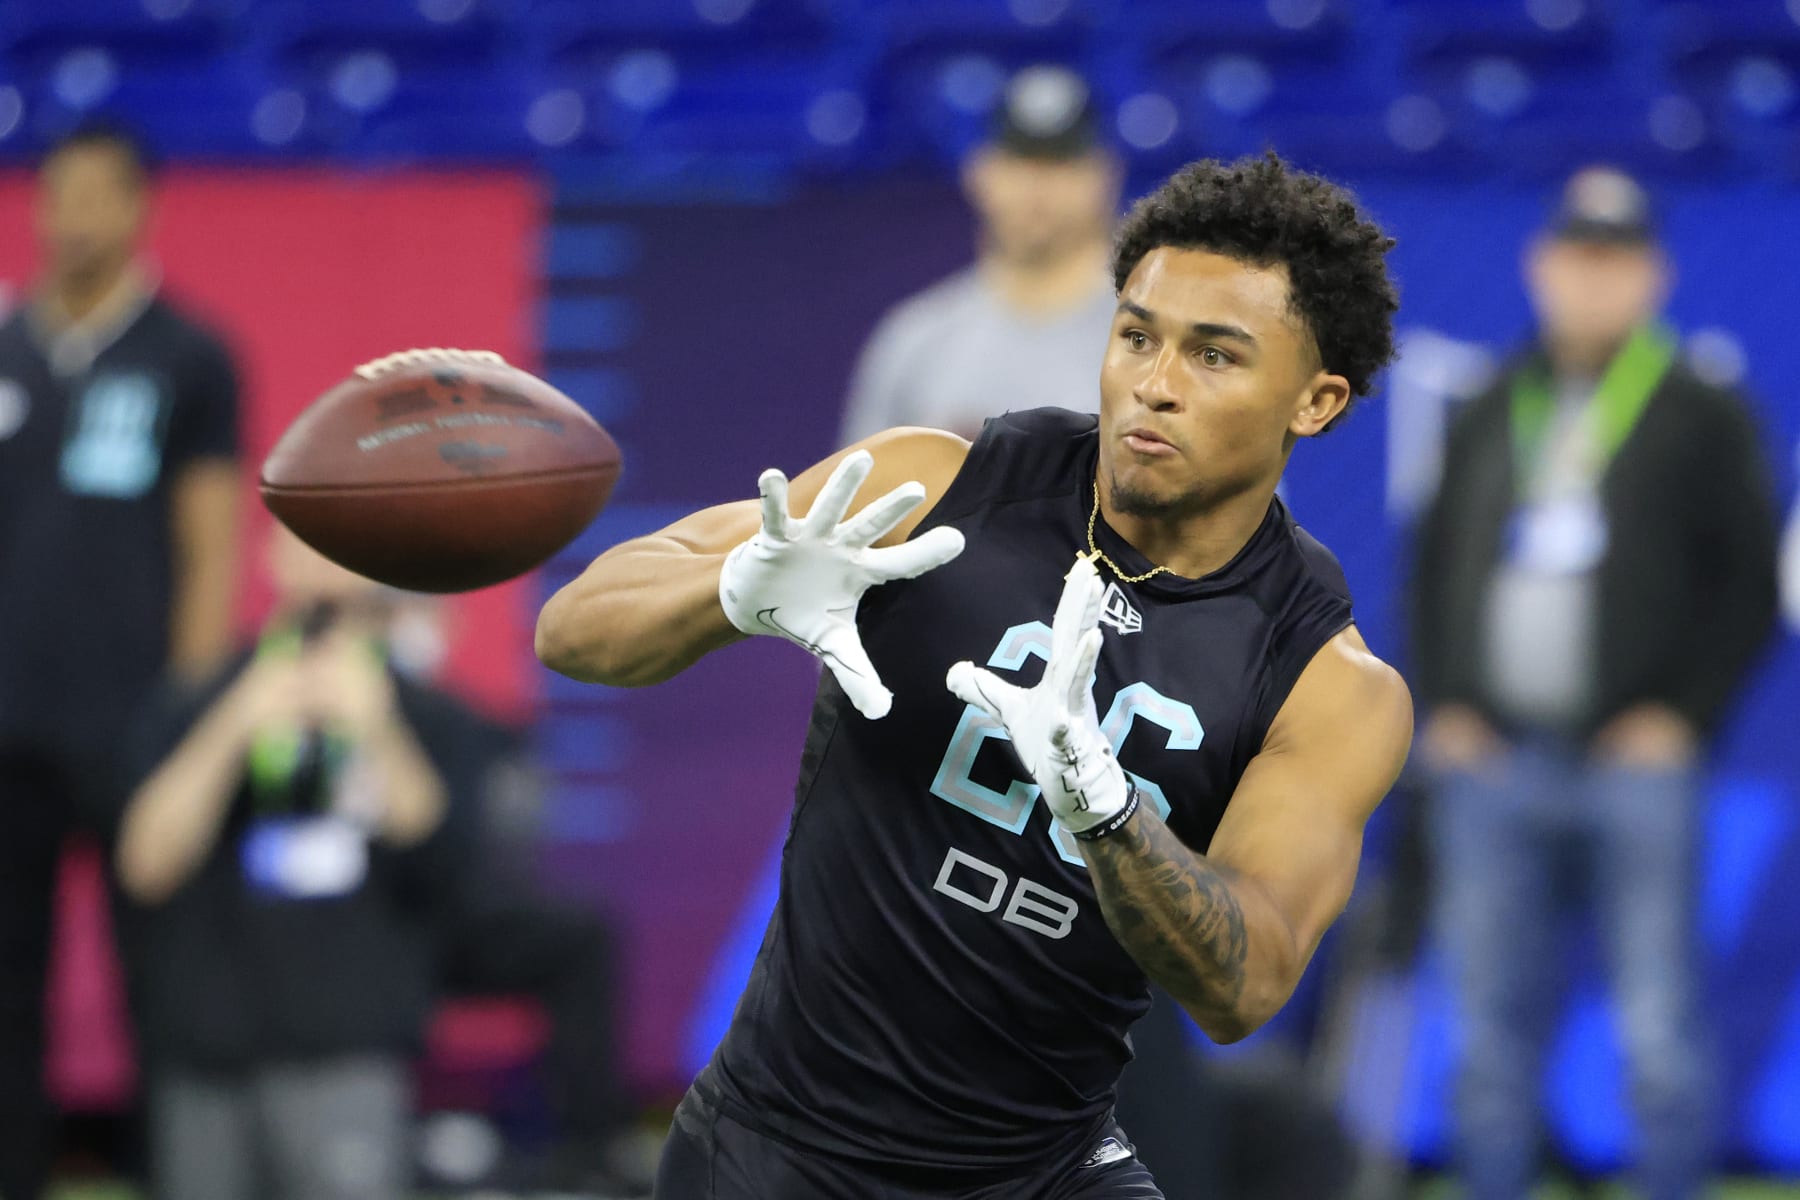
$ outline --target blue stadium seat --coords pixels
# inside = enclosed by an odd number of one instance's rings
[[[1707,175],[1714,177],[1742,170],[1721,130],[1696,100],[1680,93],[1666,93],[1647,100],[1638,95],[1589,88],[1581,105],[1567,104],[1486,130],[1461,129],[1489,154],[1499,176],[1540,182],[1558,180],[1581,166],[1600,161],[1611,161],[1639,175],[1674,177]]]
[[[256,71],[255,63],[230,52],[230,12],[224,0],[70,0],[66,2],[0,4],[0,72],[17,84],[26,99],[27,117],[18,146],[40,146],[92,112],[102,110],[143,132],[167,153],[184,156],[194,150],[230,155],[234,143],[228,132],[217,149],[207,133],[220,118],[213,115],[240,105]]]
[[[1165,62],[1149,78],[1198,109],[1226,119],[1252,117],[1264,113],[1330,112],[1377,104],[1396,94],[1392,79],[1374,87],[1354,65],[1319,61],[1295,61],[1238,52],[1234,47],[1203,57]]]
[[[13,149],[38,148],[92,116],[113,119],[141,134],[156,154],[175,158],[228,157],[256,150],[247,117],[263,83],[255,64],[232,56],[161,53],[135,56],[101,44],[83,44],[51,55],[47,42],[39,52],[14,63],[10,74],[24,100],[25,120]]]
[[[695,154],[773,154],[784,159],[854,156],[868,128],[868,106],[862,95],[863,54],[838,35],[836,6],[813,0],[621,0],[601,6],[576,0],[530,0],[525,16],[533,59],[546,65],[542,86],[579,94],[583,120],[574,144],[604,149]]]
[[[341,144],[347,154],[391,162],[434,161],[517,161],[533,157],[542,147],[530,134],[528,119],[535,92],[525,81],[504,76],[484,76],[477,79],[460,78],[454,86],[417,81],[399,86],[389,103],[353,122]]]
[[[895,154],[903,158],[955,162],[986,135],[992,110],[1012,72],[1039,63],[1059,63],[1087,79],[1102,107],[1109,107],[1123,98],[1107,63],[1081,53],[1078,41],[1060,49],[1034,42],[1023,45],[918,49],[889,61],[880,71],[872,88],[872,102]]]
[[[1658,170],[1691,171],[1707,165],[1785,175],[1800,106],[1800,23],[1787,0],[1155,0],[0,0],[0,80],[15,80],[29,112],[0,148],[12,155],[95,106],[125,112],[177,155],[268,157],[295,153],[418,158],[504,158],[569,151],[657,157],[658,162],[763,161],[852,169],[955,160],[984,133],[989,109],[1009,73],[1033,62],[1064,62],[1091,79],[1114,133],[1140,166],[1285,142],[1370,169],[1462,171],[1493,156],[1514,173],[1608,150]]]
[[[1399,40],[1404,59],[1416,68],[1427,68],[1447,60],[1453,63],[1494,55],[1504,55],[1535,63],[1570,66],[1607,65],[1615,50],[1615,29],[1604,10],[1593,0],[1406,0],[1397,12],[1401,31]]]
[[[1676,4],[1658,13],[1653,26],[1670,75],[1683,86],[1718,97],[1726,107],[1734,107],[1747,116],[1779,116],[1786,105],[1769,103],[1781,89],[1780,78],[1800,76],[1800,21],[1779,3],[1745,3],[1708,7]]]
[[[813,105],[826,90],[806,80],[795,80],[789,87],[765,89],[752,95],[725,87],[699,85],[684,90],[673,102],[656,112],[620,126],[630,130],[626,143],[646,149],[737,154],[771,154],[797,161],[813,156],[815,140],[809,134],[809,118]],[[865,104],[860,115],[853,119],[847,136],[851,141],[862,135],[868,118]]]
[[[395,63],[379,51],[362,51],[348,57],[345,70],[320,78],[305,72],[287,72],[276,77],[287,108],[276,129],[296,150],[309,146],[352,157],[395,161],[440,160],[516,160],[533,155],[539,147],[529,134],[527,118],[538,89],[530,76],[507,68],[429,67]]]
[[[1378,103],[1346,103],[1331,111],[1273,111],[1247,124],[1248,137],[1207,153],[1252,154],[1271,147],[1308,169],[1352,180],[1400,176],[1476,177],[1489,166],[1479,151],[1457,136],[1454,128],[1418,96],[1397,96]]]
[[[505,59],[519,45],[511,24],[512,10],[506,0],[265,0],[254,23],[254,39],[277,64],[325,71],[346,54],[376,49],[407,66],[445,69],[485,65]]]
[[[634,49],[595,56],[584,70],[563,67],[552,72],[547,83],[580,97],[581,123],[573,144],[612,151],[733,155],[772,155],[794,162],[855,157],[870,131],[870,110],[858,72],[838,61],[765,51],[757,56],[692,62],[662,50]]]
[[[1135,41],[1143,62],[1153,71],[1175,64],[1214,58],[1225,53],[1253,55],[1269,61],[1339,63],[1350,50],[1351,14],[1345,5],[1328,0],[1225,0],[1199,5],[1173,0],[1141,0],[1124,11],[1124,18],[1112,25],[1116,35]]]
[[[1068,66],[1092,80],[1103,74],[1102,30],[1108,6],[1089,0],[869,0],[864,16],[874,43],[874,105],[888,134],[888,145],[899,159],[955,162],[984,134],[988,112],[1010,73],[1035,63],[1054,62]]]
[[[1070,40],[1090,35],[1104,23],[1111,6],[1092,0],[869,0],[863,12],[868,29],[885,43],[891,53],[929,46],[959,49],[1001,44],[1025,50],[1069,45]]]
[[[604,4],[585,0],[527,0],[522,25],[535,57],[566,67],[606,58],[623,50],[654,48],[695,61],[709,54],[726,58],[763,53],[824,53],[839,32],[832,5],[822,0],[609,0]]]
[[[1115,133],[1137,170],[1166,169],[1198,157],[1237,158],[1274,148],[1310,168],[1357,178],[1378,174],[1465,176],[1481,168],[1480,155],[1455,133],[1443,108],[1428,98],[1397,93],[1390,79],[1384,87],[1373,86],[1368,72],[1348,57],[1334,68],[1327,59],[1312,63],[1242,54],[1228,41],[1210,58],[1165,62],[1155,74],[1137,78],[1138,91],[1124,98],[1111,109]]]
[[[259,129],[268,127],[260,117],[267,89],[244,85],[187,104],[150,102],[154,84],[139,92],[129,88],[121,88],[121,110],[161,158],[196,162],[286,161],[303,154],[329,152],[330,145],[306,137],[304,128],[285,141],[270,141],[259,135]],[[134,95],[143,97],[142,104],[132,99]]]
[[[0,51],[18,60],[42,60],[81,46],[100,46],[146,59],[167,56],[191,58],[217,54],[225,47],[232,31],[236,5],[230,0],[17,0],[0,6]]]
[[[1538,121],[1553,124],[1563,116],[1579,116],[1595,108],[1611,114],[1635,114],[1670,88],[1654,75],[1595,70],[1501,55],[1465,59],[1440,59],[1407,75],[1406,83],[1438,100],[1457,120],[1476,128],[1503,127],[1522,121]]]

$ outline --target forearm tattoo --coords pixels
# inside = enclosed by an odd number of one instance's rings
[[[1223,872],[1192,851],[1146,805],[1120,830],[1101,840],[1080,843],[1107,925],[1140,966],[1198,1018],[1216,1017],[1221,1023],[1233,1023],[1245,983],[1248,946],[1243,912]]]

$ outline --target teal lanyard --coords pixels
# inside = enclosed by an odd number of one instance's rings
[[[1661,327],[1645,326],[1633,333],[1608,366],[1580,419],[1589,425],[1594,457],[1591,467],[1596,478],[1602,474],[1635,428],[1675,359],[1675,339]],[[1545,372],[1523,371],[1514,380],[1511,395],[1511,426],[1515,472],[1523,495],[1542,455],[1555,404]]]

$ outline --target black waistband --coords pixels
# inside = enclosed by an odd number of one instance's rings
[[[856,1154],[853,1145],[830,1147],[797,1138],[793,1130],[777,1131],[750,1105],[738,1102],[721,1087],[708,1067],[694,1083],[680,1105],[690,1119],[706,1121],[721,1113],[733,1122],[795,1154],[833,1161],[887,1186],[924,1192],[950,1192],[1007,1184],[1073,1170],[1090,1156],[1103,1138],[1110,1136],[1130,1145],[1111,1110],[1089,1127],[1060,1140],[1052,1150],[1027,1161],[995,1160],[990,1166],[898,1160],[890,1156]]]

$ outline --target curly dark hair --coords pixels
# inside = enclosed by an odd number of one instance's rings
[[[1347,379],[1354,399],[1368,393],[1374,376],[1394,355],[1392,320],[1398,306],[1397,290],[1386,274],[1385,254],[1396,243],[1361,212],[1350,192],[1320,177],[1291,167],[1272,151],[1261,157],[1247,157],[1228,164],[1209,159],[1190,164],[1133,206],[1118,232],[1113,263],[1115,290],[1122,290],[1129,275],[1147,254],[1160,247],[1205,250],[1261,267],[1283,264],[1288,270],[1291,306],[1311,334],[1325,368]]]

